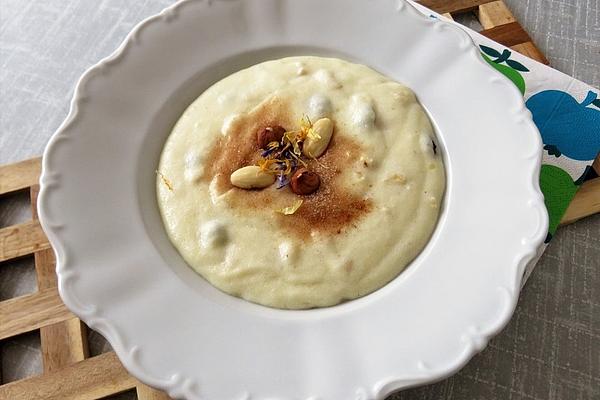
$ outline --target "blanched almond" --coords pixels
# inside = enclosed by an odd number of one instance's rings
[[[310,158],[318,158],[323,154],[329,145],[333,133],[334,125],[332,121],[328,118],[322,118],[314,123],[313,128],[314,136],[307,137],[303,145],[303,154]]]
[[[258,166],[248,166],[239,169],[232,173],[230,180],[232,185],[244,189],[260,189],[265,188],[273,184],[276,179],[274,175],[264,171]]]

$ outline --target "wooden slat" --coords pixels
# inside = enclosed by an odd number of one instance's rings
[[[41,174],[41,158],[34,158],[17,163],[0,166],[0,195],[1,195],[25,189],[38,183],[40,172]]]
[[[514,22],[481,31],[481,34],[497,42],[509,47],[528,42],[533,42],[529,36],[519,23]]]
[[[463,2],[432,0],[420,1],[420,3],[438,12],[446,12],[442,15],[452,20],[452,13],[456,14],[476,10],[479,21],[484,29],[483,34],[503,44],[524,55],[549,66],[549,62],[542,52],[534,45],[529,36],[520,25],[517,21],[514,16],[502,0],[492,0],[480,2],[467,1]]]
[[[592,167],[599,176],[600,174],[600,153],[599,153],[594,162]]]
[[[496,0],[420,0],[419,3],[428,8],[437,12],[441,14],[447,13],[456,14],[476,10],[478,6],[494,1]]]
[[[445,13],[441,15],[443,15],[443,16],[451,21],[455,20],[454,19],[450,13]]]
[[[480,6],[477,12],[478,18],[484,30],[488,30],[487,36],[495,36],[494,40],[498,40],[502,43],[509,46],[514,50],[528,57],[548,65],[550,64],[544,55],[533,43],[530,39],[526,40],[529,36],[518,23],[515,17],[502,0],[498,0]],[[503,31],[506,29],[510,29],[514,30],[515,38],[506,39],[509,34]],[[509,25],[508,27],[500,28],[500,26]],[[519,42],[521,43],[510,44],[513,42]]]
[[[89,356],[86,329],[82,322],[77,318],[73,318],[65,321],[40,328],[40,338],[42,353],[44,372],[50,372],[58,370],[72,364],[83,360]]]
[[[523,55],[549,66],[549,62],[542,52],[531,42],[525,42],[527,43],[518,44],[510,47],[514,50],[518,52]]]
[[[137,396],[138,400],[170,400],[171,398],[165,393],[161,391],[157,390],[145,385],[140,382],[136,388]]]
[[[57,287],[57,278],[55,268],[55,257],[52,249],[45,249],[34,253],[34,257],[36,273],[38,284],[38,288],[39,290]]]
[[[569,206],[561,222],[563,225],[572,223],[586,217],[600,212],[600,178],[598,178],[585,182],[584,183]]]
[[[64,305],[55,289],[47,289],[28,295],[18,297],[0,302],[0,340],[34,330],[46,326],[70,319],[75,317]]]
[[[38,221],[31,221],[25,223],[0,229],[0,262],[6,261],[31,254],[37,251],[50,248],[49,243]]]
[[[23,400],[86,400],[97,399],[135,388],[139,382],[128,374],[119,361],[114,352],[109,352],[71,365],[57,371],[10,383],[0,387],[0,399]]]
[[[493,2],[481,5],[478,9],[478,18],[484,30],[485,29],[489,29],[509,23],[518,22],[503,1],[493,1]]]

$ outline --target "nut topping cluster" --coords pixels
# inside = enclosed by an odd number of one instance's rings
[[[327,150],[333,134],[334,124],[329,118],[318,119],[314,124],[305,116],[300,123],[300,129],[293,131],[288,131],[280,126],[270,126],[258,131],[256,137],[258,146],[262,151],[260,160],[257,165],[246,166],[233,172],[230,178],[232,185],[244,189],[263,189],[277,182],[278,189],[288,186],[297,195],[309,195],[318,190],[322,180],[317,173],[308,169],[307,159],[315,159],[321,156]]]

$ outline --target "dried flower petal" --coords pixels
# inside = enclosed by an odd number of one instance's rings
[[[265,150],[261,153],[261,157],[265,158],[266,157],[276,152],[279,148],[279,142],[271,142],[267,145],[267,149]]]
[[[292,170],[292,166],[290,160],[286,160],[288,159],[284,160],[285,169],[283,173],[284,175],[288,175],[291,174]]]
[[[257,164],[260,167],[261,171],[272,173],[276,173],[278,169],[276,164],[279,160],[275,159],[267,158],[269,159],[262,158],[264,159],[259,160]]]
[[[157,170],[156,169],[156,173],[160,178],[163,183],[168,189],[169,191],[173,191],[174,189],[173,185],[172,184],[162,173]]]
[[[283,175],[279,175],[277,178],[277,184],[276,188],[279,189],[281,189],[285,187],[290,183],[290,179],[289,176]]]
[[[284,208],[279,210],[275,211],[284,215],[292,215],[300,208],[303,203],[303,199],[300,199],[295,201],[293,205]]]
[[[319,135],[314,131],[312,122],[308,116],[304,115],[300,122],[300,132],[299,136],[302,141],[306,139],[306,138],[310,138],[314,140],[319,139],[320,139],[320,135]]]

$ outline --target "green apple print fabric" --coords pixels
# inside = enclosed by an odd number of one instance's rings
[[[522,74],[530,71],[522,64],[512,58],[512,51],[505,49],[501,52],[491,47],[480,45],[483,58],[493,67],[513,82],[524,96],[526,89],[526,83]]]
[[[546,90],[533,94],[527,99],[526,104],[533,115],[534,120],[540,131],[544,145],[544,154],[541,175],[541,185],[550,219],[550,224],[547,242],[552,238],[569,204],[574,197],[579,187],[593,171],[591,166],[600,149],[600,104],[596,91],[590,90],[583,101],[579,100],[570,93],[559,90]]]
[[[575,87],[585,85],[567,77],[570,82],[566,88],[561,85],[566,75],[556,76],[553,80],[548,79],[549,71],[558,72],[546,66],[539,70],[540,64],[498,44],[488,46],[480,43],[481,54],[485,61],[513,82],[525,97],[526,105],[531,112],[535,123],[540,131],[544,145],[543,164],[541,170],[540,185],[543,192],[550,219],[549,230],[546,241],[548,243],[556,231],[562,218],[580,186],[592,171],[591,166],[600,150],[600,99],[597,91],[588,87],[575,91]],[[538,89],[528,90],[530,81],[536,84],[535,79],[546,79],[545,83]],[[539,69],[538,74],[533,75],[527,65],[533,65]],[[588,90],[584,99],[578,100],[584,91]]]
[[[562,218],[580,186],[585,180],[596,177],[591,167],[600,150],[600,98],[598,90],[569,76],[522,55],[467,28],[457,24],[470,35],[473,40],[479,47],[484,60],[514,83],[521,92],[540,132],[544,145],[542,166],[540,176],[540,186],[544,195],[550,221],[546,244],[551,240],[557,229]],[[440,15],[414,2],[410,1],[421,12],[434,18],[445,19]],[[523,282],[525,282],[535,266],[537,259],[526,268]],[[539,250],[539,257],[543,252],[545,247]]]

